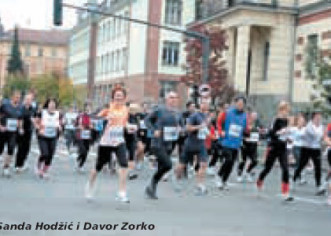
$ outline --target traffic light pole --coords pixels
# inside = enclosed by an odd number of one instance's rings
[[[201,40],[203,53],[202,54],[202,80],[203,84],[208,82],[209,70],[208,66],[209,64],[210,44],[210,40],[208,36],[198,32],[192,31],[188,31],[170,27],[169,26],[161,25],[145,21],[128,17],[116,15],[111,13],[105,12],[95,9],[91,9],[86,7],[76,6],[71,4],[63,3],[62,2],[63,1],[58,1],[54,0],[54,2],[60,2],[59,5],[61,5],[65,7],[82,11],[86,11],[92,13],[108,16],[119,19],[145,25],[152,27],[153,27],[183,34],[186,36],[195,38]],[[62,20],[63,19],[55,21],[53,22],[61,22],[62,25]],[[62,8],[61,10],[61,18],[62,16]],[[54,16],[56,16],[56,12],[55,11]]]

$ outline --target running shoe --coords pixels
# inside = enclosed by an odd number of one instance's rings
[[[301,178],[299,183],[300,185],[304,185],[308,183],[306,179],[302,178]]]
[[[130,179],[128,180],[133,180],[138,178],[138,175],[135,173],[129,173],[128,178]]]
[[[197,186],[195,194],[197,196],[203,196],[207,195],[208,192],[205,186]]]
[[[96,186],[95,182],[93,186],[90,185],[90,181],[88,181],[85,187],[85,198],[88,200],[92,200],[94,198],[95,190],[95,184]]]
[[[116,200],[117,201],[118,201],[122,203],[130,203],[130,202],[129,198],[125,195],[126,196],[121,196],[118,194],[117,193]]]
[[[229,190],[229,187],[227,183],[222,181],[220,181],[218,186],[217,187],[221,190]]]
[[[44,172],[43,174],[43,178],[47,180],[50,179],[50,174],[48,172]]]
[[[262,191],[263,189],[263,181],[259,180],[256,182],[256,183],[258,191]]]
[[[21,167],[16,167],[15,170],[16,174],[19,174],[23,172],[21,171],[23,171]]]
[[[243,181],[243,177],[242,176],[238,176],[237,178],[237,182],[240,183],[244,182]]]
[[[4,176],[9,178],[11,175],[9,168],[5,168],[3,171],[3,174]]]
[[[85,173],[85,168],[83,167],[79,167],[78,170],[79,173],[81,174]]]
[[[282,194],[282,198],[285,202],[289,202],[294,201],[294,198],[288,194]]]
[[[146,196],[150,199],[157,200],[158,198],[156,194],[156,190],[154,189],[149,185],[148,185],[145,190],[145,192]]]
[[[210,176],[214,176],[216,173],[215,168],[211,167],[208,167],[206,171],[206,174]]]
[[[246,179],[248,183],[253,183],[254,181],[252,174],[247,174]]]
[[[171,176],[171,178],[173,186],[175,192],[180,192],[182,189],[182,187],[180,183],[179,184],[179,179],[177,177],[175,173],[174,172]]]
[[[162,178],[163,183],[164,182],[167,182],[169,177],[169,172],[165,174],[164,174]]]
[[[326,190],[325,186],[322,185],[318,187],[316,191],[316,195],[318,196],[322,196],[325,195],[326,191]]]

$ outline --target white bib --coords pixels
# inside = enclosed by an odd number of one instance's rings
[[[259,133],[257,132],[251,132],[249,141],[252,142],[258,142],[259,140]]]
[[[138,127],[136,126],[138,125],[131,124],[127,124],[127,130],[129,134],[132,134],[136,132]]]
[[[148,128],[146,126],[144,120],[140,120],[139,124],[140,128],[140,129],[144,130]]]
[[[113,146],[117,146],[119,144],[124,142],[124,128],[122,127],[110,127],[109,131],[110,145]]]
[[[6,121],[6,127],[7,131],[12,132],[16,132],[17,130],[18,125],[18,121],[17,119],[9,118]]]
[[[59,113],[60,112],[56,111],[52,114],[50,114],[47,110],[43,110],[42,113],[42,123],[44,126],[45,127],[44,132],[44,136],[50,138],[55,138],[57,134],[57,127],[59,127]]]
[[[242,126],[235,124],[230,124],[229,133],[230,136],[232,137],[239,138],[242,132]]]
[[[44,136],[48,138],[55,138],[57,134],[56,129],[56,127],[52,126],[45,126],[44,132]]]
[[[198,134],[198,139],[203,140],[205,140],[207,137],[209,133],[209,129],[206,127],[202,129],[199,129]]]
[[[164,127],[163,132],[164,141],[174,141],[178,140],[178,128],[176,127]]]
[[[87,140],[91,139],[91,131],[89,130],[81,130],[80,135],[81,133],[80,137],[81,135],[81,139]]]

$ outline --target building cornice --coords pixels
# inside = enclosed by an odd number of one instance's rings
[[[252,3],[246,2],[242,2],[244,3],[239,3],[235,6],[228,8],[220,10],[219,12],[211,16],[204,19],[195,21],[188,24],[187,25],[188,28],[195,27],[193,26],[199,25],[206,24],[218,19],[222,18],[239,11],[242,10],[247,10],[259,12],[276,13],[288,14],[293,15],[297,15],[299,10],[295,7],[282,7],[278,6],[276,7],[271,5],[263,4]]]
[[[323,0],[325,1],[321,1],[314,3],[310,4],[300,8],[299,11],[299,16],[302,17],[310,15],[315,14],[326,11],[331,9],[331,0]]]

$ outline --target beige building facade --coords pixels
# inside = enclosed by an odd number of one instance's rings
[[[188,25],[189,28],[199,24],[219,27],[227,31],[229,49],[225,54],[230,81],[238,91],[249,96],[250,104],[264,116],[269,117],[275,114],[275,107],[280,100],[284,99],[292,102],[295,110],[297,106],[309,102],[311,83],[305,79],[304,70],[305,47],[310,36],[317,35],[317,42],[325,55],[330,55],[331,19],[330,1],[316,0],[240,0],[234,1],[230,0],[216,1],[210,1],[211,9],[203,9],[206,13],[200,13],[201,18]],[[213,2],[218,3],[216,10]],[[208,0],[203,1],[208,4]]]
[[[32,78],[38,75],[43,74],[55,73],[62,75],[66,75],[67,57],[67,48],[68,32],[60,30],[36,30],[19,28],[18,33],[21,56],[24,66],[24,72],[28,78]],[[5,32],[0,35],[0,91],[6,83],[8,61],[10,57],[13,37],[13,29]]]

